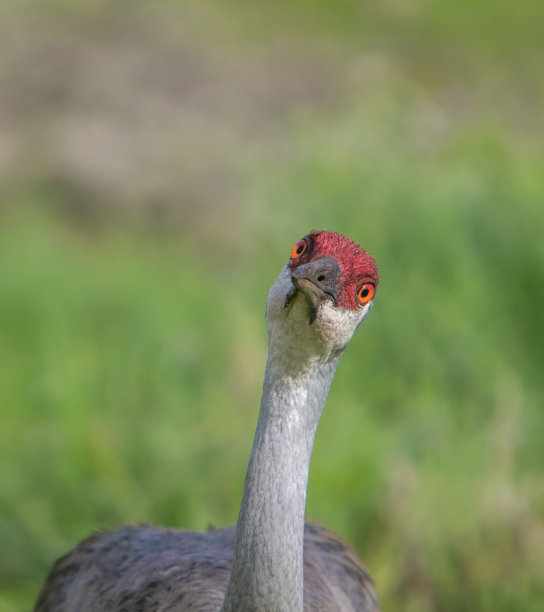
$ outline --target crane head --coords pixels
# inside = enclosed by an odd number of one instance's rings
[[[355,330],[372,307],[378,283],[378,272],[374,260],[365,250],[345,236],[329,231],[313,231],[294,244],[288,261],[270,292],[267,305],[267,317],[269,334],[284,338],[283,342],[289,345],[310,346],[325,357],[343,350]]]

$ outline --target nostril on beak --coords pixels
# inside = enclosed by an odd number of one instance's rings
[[[326,256],[295,268],[291,273],[292,278],[299,279],[304,278],[318,284],[323,288],[333,289],[340,275],[340,268],[337,262],[331,258]]]

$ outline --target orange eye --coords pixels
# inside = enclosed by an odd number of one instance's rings
[[[297,259],[301,257],[307,250],[308,248],[308,244],[306,240],[302,239],[293,246],[291,252],[291,259]]]
[[[371,283],[365,283],[357,290],[357,297],[360,304],[363,305],[367,304],[374,296],[375,290],[375,286]]]

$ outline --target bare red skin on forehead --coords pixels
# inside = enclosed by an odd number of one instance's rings
[[[288,264],[290,269],[295,269],[300,265],[313,261],[321,257],[326,256],[334,258],[341,268],[341,274],[337,284],[338,294],[337,305],[356,311],[360,306],[356,296],[357,290],[366,282],[372,282],[376,288],[379,280],[376,263],[371,255],[347,237],[331,231],[322,231],[320,232],[313,232],[302,238],[309,244],[307,249],[298,259],[291,259]]]

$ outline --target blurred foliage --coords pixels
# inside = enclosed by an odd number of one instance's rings
[[[263,313],[266,293],[295,241],[313,227],[345,232],[375,255],[382,276],[375,307],[345,353],[316,439],[307,513],[351,541],[372,571],[384,610],[429,611],[450,610],[537,611],[544,600],[544,383],[544,240],[542,9],[541,2],[388,0],[382,3],[338,2],[96,2],[9,0],[0,8],[0,408],[0,612],[28,610],[51,562],[89,532],[132,521],[199,528],[235,520],[255,422],[266,353]]]

